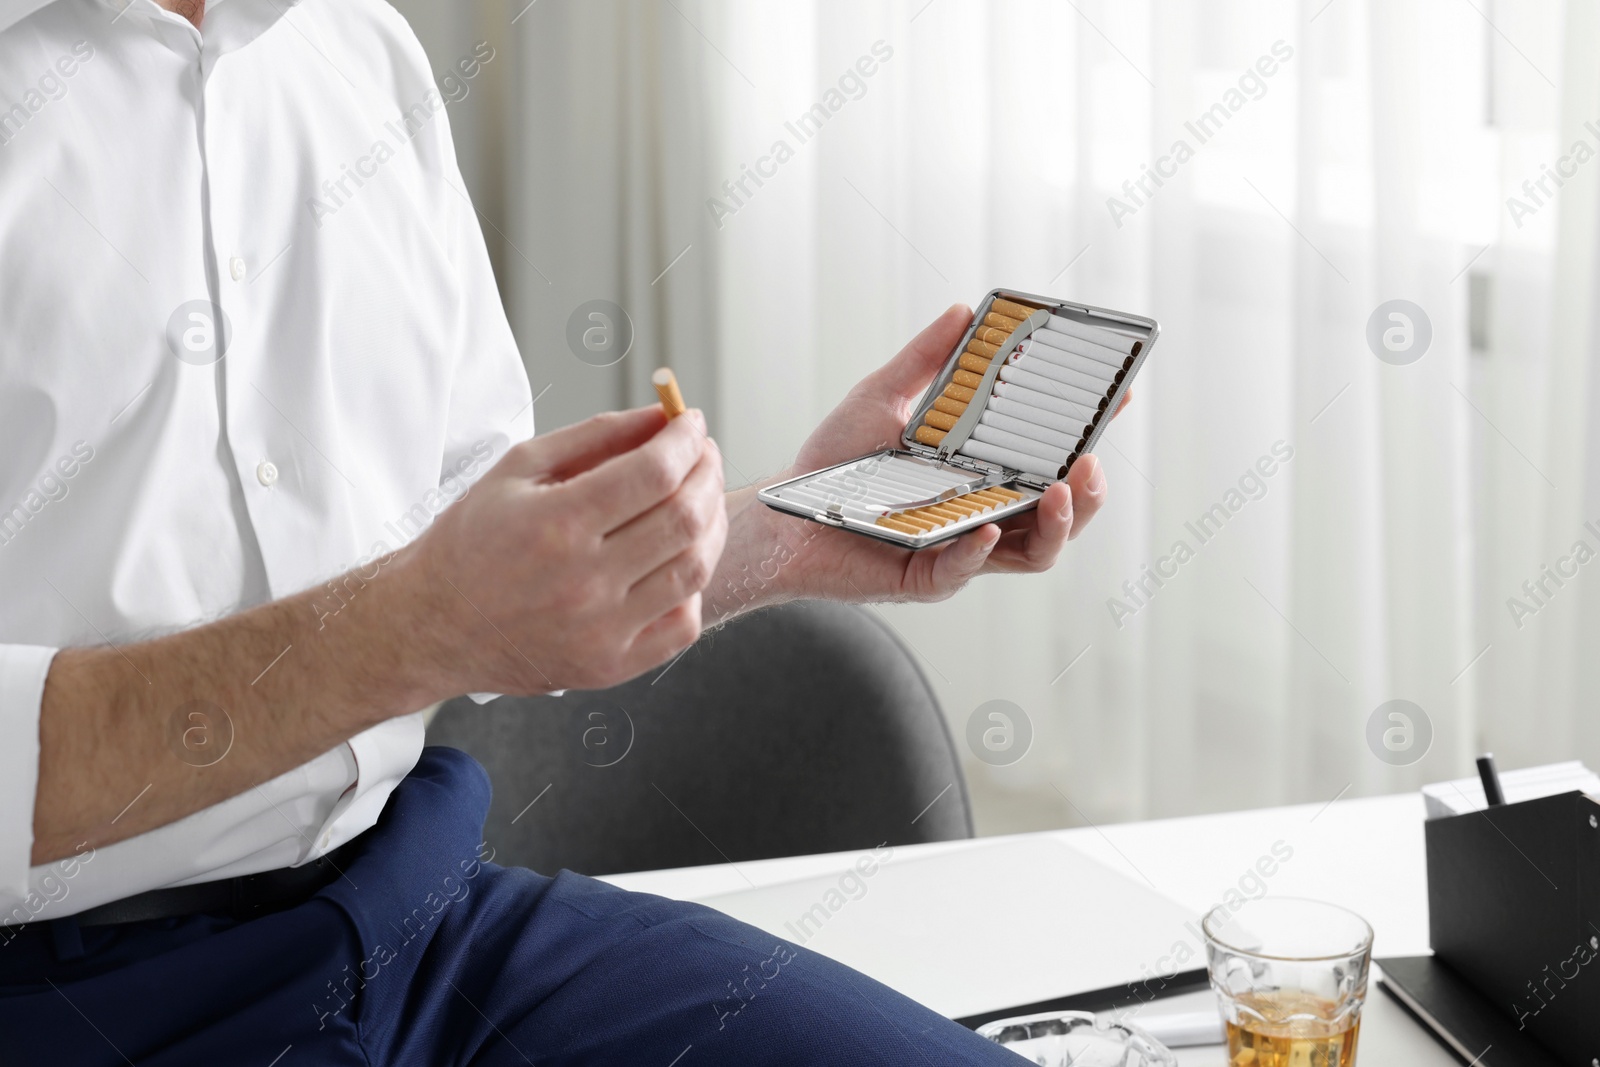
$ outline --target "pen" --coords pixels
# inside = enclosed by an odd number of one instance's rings
[[[1475,761],[1483,787],[1488,807],[1499,806],[1505,804],[1504,797],[1492,753],[1486,753]]]

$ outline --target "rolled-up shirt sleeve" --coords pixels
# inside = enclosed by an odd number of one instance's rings
[[[34,818],[40,754],[39,723],[45,683],[56,648],[21,645],[0,645],[0,913],[6,912],[28,896]]]

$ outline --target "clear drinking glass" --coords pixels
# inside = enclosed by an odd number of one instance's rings
[[[1373,935],[1370,925],[1355,913],[1331,904],[1296,898],[1265,898],[1234,907],[1222,904],[1203,919],[1211,984],[1216,992],[1226,1027],[1231,1067],[1351,1067],[1354,1061],[1362,1008],[1366,997]]]

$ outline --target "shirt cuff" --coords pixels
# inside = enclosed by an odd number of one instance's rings
[[[39,720],[45,683],[56,648],[0,644],[0,900],[18,900],[28,896],[40,749]]]

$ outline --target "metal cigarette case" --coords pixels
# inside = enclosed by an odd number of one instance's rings
[[[984,297],[971,324],[916,407],[901,436],[902,449],[884,449],[761,489],[757,497],[771,508],[914,550],[942,543],[979,526],[1031,510],[1051,483],[1065,478],[1075,460],[1095,447],[1153,346],[1160,328],[1155,319],[1007,289],[994,289]],[[918,440],[918,431],[967,358],[968,366],[976,366],[969,345],[996,349],[963,412],[936,445]],[[975,341],[980,331],[994,341],[995,329],[984,325],[997,300],[1025,308],[1030,314],[998,345]],[[1043,425],[995,413],[996,386],[1007,396],[1026,397],[1051,409],[1010,407]],[[1068,336],[1096,360],[1092,376],[1060,368],[1091,359],[1056,347]],[[1059,427],[1070,418],[1055,411],[1070,412],[1073,428],[1083,424],[1075,441]],[[1026,358],[1052,376],[1046,379],[1016,366]],[[940,524],[914,533],[884,524],[927,526],[930,515]],[[1012,500],[990,507],[997,489]]]

